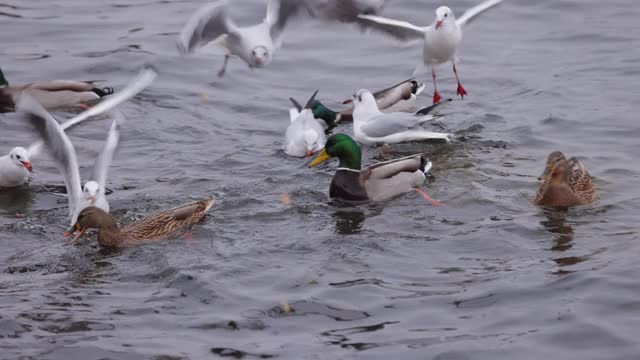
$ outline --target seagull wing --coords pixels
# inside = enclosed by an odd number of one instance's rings
[[[426,121],[434,118],[431,116],[416,116],[412,114],[404,113],[394,113],[390,114],[383,114],[375,117],[364,124],[360,128],[368,137],[382,137],[406,131],[416,127]]]
[[[96,160],[93,171],[93,180],[97,181],[100,187],[100,194],[104,195],[105,192],[108,170],[118,145],[120,136],[120,126],[124,123],[125,119],[123,115],[118,111],[114,111],[114,118],[102,151]]]
[[[193,52],[195,48],[201,47],[212,41],[213,41],[226,34],[230,35],[234,35],[237,29],[232,20],[228,17],[227,10],[227,1],[218,1],[204,6],[195,12],[182,29],[178,39],[178,44],[179,50],[183,53]]]
[[[57,167],[63,176],[69,198],[69,211],[72,224],[75,222],[75,218],[81,209],[79,208],[82,195],[80,177],[76,153],[73,145],[58,123],[38,102],[28,95],[23,95],[20,100],[17,107],[19,110],[28,114],[28,119],[34,128],[39,134],[49,149],[51,155],[54,159]]]
[[[469,9],[458,18],[457,18],[456,22],[458,26],[462,26],[466,24],[473,19],[478,15],[495,6],[502,2],[504,0],[487,0]]]
[[[67,121],[62,125],[62,129],[65,130],[85,120],[90,117],[95,116],[111,109],[123,102],[128,100],[143,90],[151,84],[157,76],[157,72],[152,67],[148,66],[142,69],[137,77],[133,80],[124,88],[105,100]],[[27,150],[30,158],[38,154],[42,144],[42,141],[37,141],[30,146]]]
[[[364,27],[379,31],[403,41],[407,41],[423,39],[429,27],[420,27],[404,21],[397,20],[371,15],[358,15],[358,19],[357,22]]]

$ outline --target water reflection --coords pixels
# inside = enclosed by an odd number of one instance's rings
[[[549,208],[544,210],[544,214],[547,220],[540,222],[550,233],[555,234],[551,248],[548,250],[559,252],[563,252],[572,249],[574,240],[574,227],[566,223],[566,219],[568,212],[568,208],[557,208],[553,209]],[[575,265],[588,260],[588,257],[584,256],[566,256],[553,259],[559,267],[565,267]],[[556,271],[556,274],[566,274],[574,272],[564,269]]]
[[[358,208],[352,207],[345,207],[337,210],[332,215],[336,222],[336,228],[335,230],[337,234],[346,235],[350,235],[359,233],[366,218],[364,211]]]
[[[26,209],[30,208],[33,202],[33,195],[31,190],[27,185],[22,187],[6,189],[0,189],[0,212],[5,212],[10,214],[21,213],[25,213]]]

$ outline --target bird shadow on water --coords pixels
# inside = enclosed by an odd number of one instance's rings
[[[335,210],[331,215],[336,224],[335,231],[337,234],[344,235],[352,235],[360,233],[366,217],[365,212],[360,208],[334,202],[334,203],[329,204],[334,206]]]
[[[565,252],[570,250],[574,247],[575,231],[574,227],[567,222],[567,217],[569,213],[569,208],[544,208],[543,211],[545,218],[541,223],[549,233],[553,235],[551,247],[548,250],[555,252]],[[565,275],[575,272],[565,268],[571,266],[590,260],[588,256],[565,256],[555,258],[552,260],[561,268],[554,272],[556,275]]]

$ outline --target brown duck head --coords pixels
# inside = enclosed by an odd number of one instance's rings
[[[119,229],[116,220],[108,213],[96,207],[90,206],[81,211],[76,222],[65,234],[66,237],[73,235],[77,232],[79,233],[69,242],[74,243],[83,236],[87,229],[98,229],[101,231],[115,232]]]
[[[559,198],[566,196],[565,193],[568,188],[566,187],[569,174],[568,161],[562,152],[558,151],[554,151],[549,155],[544,172],[538,179],[540,182],[540,186],[534,202],[535,204],[543,206],[553,206],[555,201]]]

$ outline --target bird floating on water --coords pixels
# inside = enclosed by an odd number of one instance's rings
[[[282,43],[282,34],[289,19],[305,10],[311,15],[322,19],[346,22],[355,21],[359,14],[374,13],[384,2],[380,0],[269,0],[266,16],[263,22],[252,26],[244,27],[238,26],[228,15],[228,1],[222,0],[208,4],[197,10],[185,25],[179,36],[178,47],[182,53],[189,53],[211,42],[225,49],[226,52],[222,68],[218,71],[218,76],[224,76],[230,57],[235,56],[243,60],[251,68],[260,68],[270,64],[275,53]]]
[[[87,81],[57,80],[30,83],[23,85],[10,85],[0,68],[0,112],[14,111],[16,105],[23,93],[27,93],[34,98],[46,109],[50,110],[67,107],[76,106],[86,106],[86,103],[94,102],[108,95],[113,94],[113,88],[109,87],[100,88],[96,87],[95,82]]]
[[[377,106],[375,99],[372,93],[367,90],[360,90],[353,95],[353,102],[355,107],[353,113],[353,126],[355,139],[361,143],[368,145],[379,143],[395,143],[415,141],[434,140],[443,140],[447,142],[451,140],[452,135],[448,133],[442,133],[425,130],[422,126],[425,122],[435,119],[435,115],[447,104],[451,101],[451,99],[420,110],[414,114],[401,112],[393,113],[382,113]]]
[[[542,175],[539,179],[540,183],[539,189],[533,203],[539,206],[566,207],[581,205],[587,205],[596,201],[598,197],[597,192],[590,175],[582,163],[574,157],[567,160],[564,154],[558,151],[554,151],[548,157],[545,169]]]
[[[373,92],[378,107],[383,113],[404,112],[411,112],[415,113],[418,110],[416,100],[417,102],[417,96],[423,92],[425,88],[424,84],[418,82],[412,78],[382,90]],[[349,109],[341,112],[343,118],[347,117],[352,119],[353,109]],[[343,101],[343,104],[351,104],[354,100],[350,98]]]
[[[357,143],[350,137],[344,134],[336,134],[329,137],[323,151],[310,163],[308,167],[314,167],[328,160],[332,157],[337,157],[340,161],[330,186],[330,197],[345,202],[357,203],[370,201],[379,202],[388,200],[406,192],[415,191],[435,205],[440,205],[440,202],[429,197],[427,193],[418,188],[424,183],[426,173],[431,169],[432,163],[419,154],[389,161],[378,163],[362,169],[361,164],[361,150]]]
[[[101,246],[110,247],[124,247],[138,244],[142,242],[162,240],[177,235],[202,219],[213,205],[215,199],[209,198],[184,205],[149,216],[120,228],[115,218],[107,212],[93,206],[85,208],[80,212],[77,222],[73,223],[72,228],[67,231],[66,236],[70,236],[78,232],[69,242],[74,243],[80,239],[87,229],[98,229],[97,241]]]
[[[373,15],[362,14],[358,16],[358,22],[365,27],[380,31],[392,36],[402,41],[423,40],[423,64],[431,68],[434,88],[433,103],[438,103],[441,99],[436,83],[436,75],[434,66],[447,62],[452,62],[453,70],[458,84],[457,89],[457,94],[464,98],[467,92],[460,82],[456,66],[457,60],[456,52],[462,39],[462,28],[470,21],[480,14],[502,2],[502,0],[488,0],[468,10],[460,17],[456,19],[451,9],[445,6],[437,7],[434,24],[424,27],[417,26],[405,21],[396,20]]]
[[[296,108],[290,108],[290,118],[291,122],[285,133],[284,150],[287,155],[298,157],[309,157],[314,153],[320,151],[324,146],[326,142],[325,130],[318,120],[316,120],[313,111],[311,107],[318,92],[317,90],[308,101],[304,108],[299,105],[293,98],[290,99]]]

